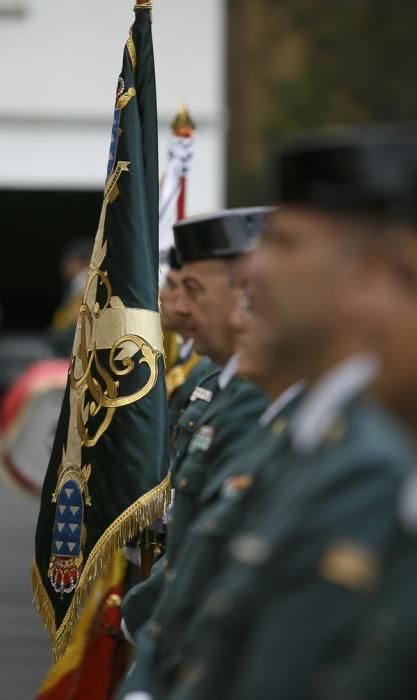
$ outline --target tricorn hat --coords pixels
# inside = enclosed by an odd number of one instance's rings
[[[206,259],[231,257],[247,252],[253,248],[263,228],[265,216],[273,209],[266,207],[253,207],[219,211],[202,216],[190,218],[178,223],[174,227],[174,234],[177,254],[181,263],[192,262]]]
[[[276,168],[278,200],[280,204],[291,203],[327,210],[361,215],[381,217],[386,220],[417,224],[417,128],[376,126],[322,133],[315,133],[288,140],[279,151]]]

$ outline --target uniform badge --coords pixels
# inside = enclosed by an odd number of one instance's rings
[[[190,443],[188,453],[192,454],[198,451],[207,452],[211,446],[215,433],[214,427],[208,425],[204,425],[197,430]]]
[[[190,402],[194,402],[200,400],[205,402],[210,403],[213,395],[213,392],[209,390],[199,386],[194,389],[194,390],[190,397]]]
[[[318,567],[321,577],[330,582],[357,592],[364,592],[371,591],[376,587],[380,574],[380,562],[376,553],[364,544],[347,540],[333,543],[323,554]]]
[[[250,475],[235,475],[228,478],[223,482],[221,493],[224,498],[231,499],[238,497],[252,488],[254,481],[254,477]]]

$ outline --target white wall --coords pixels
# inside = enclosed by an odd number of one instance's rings
[[[28,13],[16,16],[0,15],[0,186],[43,187],[101,187],[105,174],[116,81],[120,67],[123,47],[133,16],[133,0],[73,0],[69,3],[60,3],[55,0],[25,0]],[[153,27],[157,76],[160,131],[160,161],[163,170],[170,121],[180,102],[185,102],[199,126],[196,144],[196,158],[189,186],[189,214],[223,206],[224,178],[224,0],[155,0]]]

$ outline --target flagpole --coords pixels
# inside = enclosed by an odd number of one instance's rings
[[[184,104],[181,104],[179,111],[175,116],[171,124],[171,129],[174,136],[187,139],[192,137],[196,128],[195,124],[192,119]],[[180,190],[178,198],[177,211],[177,220],[180,221],[185,218],[186,183],[186,176],[183,174],[180,179]]]
[[[149,578],[155,557],[154,550],[155,552],[154,532],[151,528],[147,528],[142,531],[140,538],[140,551],[141,555],[140,576],[140,580],[144,581]],[[149,12],[151,23],[152,21],[152,14],[153,4],[152,0],[136,0],[134,7],[134,12],[138,13],[142,11],[148,10]]]
[[[140,580],[145,581],[150,575],[152,567],[155,562],[155,553],[158,542],[157,533],[149,527],[142,532],[140,542],[141,561],[140,574]],[[191,117],[184,104],[181,104],[177,113],[174,117],[171,123],[171,130],[174,137],[191,139],[195,131],[196,127]],[[177,221],[181,221],[185,218],[186,188],[186,173],[181,175],[179,182],[179,189],[177,201]],[[142,8],[146,4],[151,3],[143,3]]]
[[[135,6],[134,7],[134,11],[148,10],[152,10],[153,2],[153,0],[136,0]]]
[[[148,579],[151,573],[152,568],[155,561],[156,535],[155,529],[147,528],[141,532],[140,550],[141,554],[140,575],[140,581],[144,581]]]

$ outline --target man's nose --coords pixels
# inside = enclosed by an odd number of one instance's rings
[[[179,316],[186,317],[190,315],[190,312],[185,293],[182,289],[181,291],[179,291],[174,303],[174,310]]]

